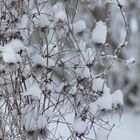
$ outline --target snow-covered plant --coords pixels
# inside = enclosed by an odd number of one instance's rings
[[[112,115],[118,113],[121,115],[123,103],[123,94],[120,89],[110,90],[109,83],[109,76],[111,72],[115,67],[117,63],[125,64],[133,63],[134,59],[120,61],[119,55],[123,48],[126,46],[128,33],[126,20],[123,11],[123,7],[119,1],[87,0],[77,0],[73,1],[67,0],[22,0],[24,1],[16,0],[5,0],[0,3],[1,10],[0,13],[1,18],[0,33],[0,56],[1,60],[0,75],[0,92],[1,97],[0,101],[1,107],[1,136],[3,139],[44,140],[48,139],[55,140],[60,139],[64,140],[68,139],[75,140],[95,140],[103,140],[101,135],[107,138],[115,124],[110,123]],[[120,15],[123,19],[123,24],[125,28],[123,36],[125,39],[121,41],[117,48],[114,49],[108,38],[109,34],[113,34],[109,22],[112,22],[110,14],[112,5],[120,10]],[[98,13],[101,9],[105,12],[107,8],[106,16],[103,20]],[[98,11],[96,16],[94,10]],[[99,19],[95,19],[97,15]]]

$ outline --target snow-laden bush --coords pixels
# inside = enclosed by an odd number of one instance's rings
[[[1,49],[0,47],[1,59],[0,76],[1,98],[0,102],[1,106],[1,125],[2,133],[1,135],[3,139],[30,139],[34,140],[41,139],[49,139],[53,140],[62,139],[64,140],[69,139],[73,140],[84,139],[84,140],[93,139],[101,140],[101,132],[107,138],[115,124],[110,124],[110,117],[114,114],[118,113],[121,114],[123,103],[123,94],[119,88],[113,93],[108,85],[108,75],[110,75],[110,69],[116,65],[116,63],[120,63],[119,58],[119,54],[126,44],[126,39],[123,40],[122,45],[114,50],[109,47],[110,42],[107,38],[110,31],[110,25],[107,24],[110,19],[108,11],[107,16],[106,20],[101,19],[96,21],[93,13],[95,9],[103,9],[105,13],[105,7],[108,7],[109,11],[113,1],[85,0],[70,1],[68,0],[63,1],[49,0],[48,1],[42,0],[36,1],[32,0],[14,1],[10,0],[8,1],[4,0],[0,5],[2,10],[0,11],[1,19]],[[120,14],[124,19],[124,25],[127,24],[122,10],[122,5],[116,0],[114,6],[120,8]],[[127,60],[123,63],[131,63],[131,60]],[[100,128],[104,129],[100,131]]]

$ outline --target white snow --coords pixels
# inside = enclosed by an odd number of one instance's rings
[[[109,110],[112,108],[112,98],[110,94],[110,90],[107,86],[105,80],[101,78],[97,78],[93,80],[93,82],[92,89],[96,92],[101,91],[103,92],[101,96],[97,98],[99,99],[95,100],[97,101],[93,103],[93,106],[97,106],[98,108],[98,110],[106,109]],[[96,111],[97,110],[93,110],[93,113],[96,113]],[[94,108],[96,109],[96,107]]]
[[[38,9],[34,8],[32,11],[33,17],[33,21],[36,26],[45,27],[45,26],[49,26],[51,21],[49,20],[51,19],[53,14],[52,11],[52,6],[51,6],[47,4],[48,5],[46,5],[42,7],[43,6],[38,6]]]
[[[92,88],[95,92],[99,91],[103,91],[105,84],[105,80],[101,78],[97,78],[93,80],[93,83]]]
[[[19,28],[27,28],[28,20],[29,20],[28,15],[24,14],[24,16],[23,14],[19,24]]]
[[[127,0],[119,0],[119,3],[123,6],[127,5]],[[118,4],[116,0],[107,0],[105,1],[113,4],[117,4],[116,5]]]
[[[71,87],[69,93],[74,95],[77,91],[77,86],[75,85]]]
[[[87,64],[92,64],[93,60],[94,60],[96,55],[96,51],[95,50],[91,48],[87,48],[86,51],[87,55],[85,56],[84,57],[86,61]]]
[[[24,108],[22,113],[24,113],[24,116],[23,114],[21,122],[23,126],[24,126],[27,131],[30,130],[37,130],[43,128],[45,128],[47,124],[46,116],[44,115],[39,115],[39,113],[37,107],[30,105],[26,105]]]
[[[45,116],[44,115],[40,115],[37,120],[37,127],[38,129],[45,128],[47,124],[47,120]]]
[[[16,51],[16,53],[20,51],[20,50],[24,50],[26,48],[24,44],[23,44],[21,40],[17,39],[12,39],[14,40],[11,40],[8,44],[3,47],[6,48],[12,48],[15,53]]]
[[[73,31],[75,34],[83,31],[86,29],[86,24],[84,20],[80,20],[76,21],[73,25],[70,25],[73,27],[70,27],[74,30]]]
[[[130,59],[126,60],[126,64],[128,65],[132,64],[136,62],[136,59],[132,57]]]
[[[107,31],[107,27],[105,23],[101,21],[98,21],[96,24],[95,28],[93,30],[92,34],[92,38],[95,43],[100,43],[104,44],[106,41]]]
[[[2,50],[2,52],[3,60],[7,63],[14,63],[21,62],[21,58],[19,54],[17,53],[21,50],[24,50],[25,49],[25,45],[19,40],[17,39],[13,39],[15,40],[11,40],[8,44],[6,44]]]
[[[26,40],[28,37],[28,32],[29,34],[28,29],[29,25],[28,27],[29,19],[28,15],[25,14],[23,15],[22,16],[19,23],[18,24],[18,28],[22,30],[20,30],[20,35],[22,36],[23,40]]]
[[[75,69],[76,74],[82,78],[89,78],[90,76],[90,69],[86,66],[83,68],[76,68],[76,71]]]
[[[62,2],[58,2],[53,6],[53,10],[55,19],[56,22],[61,21],[66,22],[67,21],[67,17],[64,5]]]
[[[132,33],[136,33],[139,29],[138,28],[138,25],[139,27],[137,19],[134,17],[133,16],[130,20],[130,29]]]
[[[38,64],[42,66],[46,66],[46,62],[44,58],[41,56],[37,54],[38,55],[34,55],[32,58],[33,64]]]
[[[86,65],[81,75],[82,78],[89,78],[90,76],[90,71],[88,67]]]
[[[93,114],[95,117],[98,110],[98,107],[96,103],[94,102],[92,103],[90,103],[89,106],[89,110],[92,116]]]
[[[16,65],[17,62],[21,62],[21,58],[20,55],[16,54],[12,48],[4,48],[2,55],[3,57],[4,62],[9,63],[15,63]]]
[[[99,110],[105,109],[108,110],[112,109],[112,99],[110,94],[106,95],[101,96],[103,97],[99,97],[95,103],[96,103],[98,107],[98,111]]]
[[[86,65],[87,64],[88,64],[92,63],[95,58],[96,54],[96,50],[93,48],[87,48],[86,45],[87,43],[82,40],[80,40],[79,45],[80,50],[82,54],[82,56],[80,56],[80,61],[81,59],[82,63]],[[84,60],[83,58],[84,56]]]
[[[114,107],[117,107],[118,104],[123,105],[123,94],[121,90],[117,90],[110,96],[112,96],[112,100]]]
[[[53,60],[49,58],[48,59],[48,67],[54,67],[56,65],[54,60]],[[46,61],[47,61],[47,60],[46,59]]]
[[[73,128],[75,131],[76,132],[79,134],[85,133],[85,132],[87,128],[87,123],[83,121],[82,121],[79,119],[75,120],[75,122],[73,124]]]
[[[118,128],[117,126],[114,128],[113,129],[109,136],[109,140],[139,140],[140,138],[140,123],[139,118],[140,120],[140,115],[133,115],[130,113],[124,113],[122,116],[120,124],[120,125]],[[113,117],[112,119],[114,119]]]
[[[41,90],[38,85],[35,84],[33,85],[29,88],[28,87],[27,91],[23,92],[24,97],[25,96],[28,95],[32,95],[32,96],[40,98],[41,96],[42,91]]]
[[[108,132],[109,134],[108,130],[104,129],[105,128],[100,128],[97,133],[96,135],[96,137],[97,135],[96,140],[107,140]]]

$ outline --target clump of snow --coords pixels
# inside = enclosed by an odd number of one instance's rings
[[[132,57],[130,59],[126,60],[126,63],[127,65],[132,64],[136,62],[136,59]]]
[[[41,90],[38,85],[35,84],[33,85],[28,89],[26,90],[28,91],[24,92],[23,93],[24,96],[28,95],[32,95],[32,96],[40,98],[41,96],[42,91]]]
[[[78,133],[78,134],[82,134],[86,132],[87,127],[87,123],[79,119],[75,120],[75,122],[73,123],[73,127],[74,131]]]
[[[12,39],[14,40],[11,40],[8,44],[3,47],[6,48],[12,48],[15,53],[19,52],[20,50],[24,50],[25,49],[25,45],[23,44],[21,40],[17,39]]]
[[[17,64],[15,63],[21,62],[21,58],[19,54],[15,53],[13,49],[8,47],[6,48],[4,48],[3,51],[2,55],[3,57],[4,62],[8,63],[12,63]]]
[[[119,105],[123,105],[123,94],[121,90],[118,90],[116,91],[111,95],[112,97],[113,106],[116,107],[117,107],[118,103]]]
[[[98,21],[96,24],[95,28],[93,30],[92,34],[92,38],[95,43],[100,43],[104,44],[106,41],[107,32],[107,28],[106,24],[101,21]]]
[[[99,91],[103,91],[105,84],[105,80],[101,78],[97,78],[93,80],[93,83],[92,88],[95,92]]]
[[[108,110],[112,109],[112,99],[110,94],[106,94],[108,95],[104,95],[98,98],[96,102],[95,102],[98,107],[98,110],[100,110],[104,109]]]
[[[91,104],[90,111],[92,112],[95,114],[96,114],[96,110],[100,110],[104,109],[108,110],[112,109],[112,98],[110,94],[110,88],[108,88],[104,79],[100,78],[97,78],[93,80],[93,83],[92,87],[95,92],[97,92],[97,95],[99,91],[100,92],[101,92],[103,93],[99,93],[100,94],[96,101],[92,104],[94,105]],[[93,108],[93,112],[92,109],[92,106],[95,106],[95,111]],[[97,105],[97,109],[96,107]]]
[[[34,130],[34,131],[39,129],[44,128],[47,126],[47,122],[46,117],[45,115],[40,115],[38,112],[38,111],[37,107],[30,105],[26,105],[24,108],[22,113],[24,114],[22,117],[21,124],[22,122],[22,124],[25,128],[25,130]]]
[[[67,17],[64,5],[62,2],[58,2],[53,6],[53,10],[55,19],[56,22],[61,21],[66,22],[67,21]]]
[[[97,111],[105,110],[103,109],[107,110],[111,110],[112,108],[112,98],[110,94],[110,90],[106,85],[103,92],[104,93],[100,96],[99,96],[95,102],[89,104],[89,110],[91,113],[91,115],[92,113],[95,117],[97,113]]]
[[[38,64],[42,66],[46,66],[46,63],[44,58],[37,54],[38,55],[34,55],[32,58],[33,64]]]
[[[37,8],[33,9],[32,13],[33,15],[33,21],[36,26],[42,27],[49,26],[51,21],[50,20],[52,17],[52,7],[51,6],[47,4],[48,5],[43,6],[45,7],[40,6],[39,8],[39,5],[37,10]]]
[[[7,45],[5,45],[2,51],[3,60],[7,63],[14,63],[21,62],[21,58],[19,54],[17,53],[20,52],[20,51],[25,49],[25,45],[19,40],[17,39],[13,39],[15,40],[11,40]]]
[[[84,31],[86,28],[86,24],[84,20],[79,20],[73,24],[72,28],[74,33],[78,33]]]

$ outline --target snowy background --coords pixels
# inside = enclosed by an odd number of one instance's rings
[[[134,139],[135,140],[139,140],[140,136],[139,129],[140,131],[140,115],[135,115],[128,112],[129,113],[124,113],[121,119],[120,124],[119,126],[115,127],[110,135],[110,140],[123,140],[125,139],[130,140]]]

